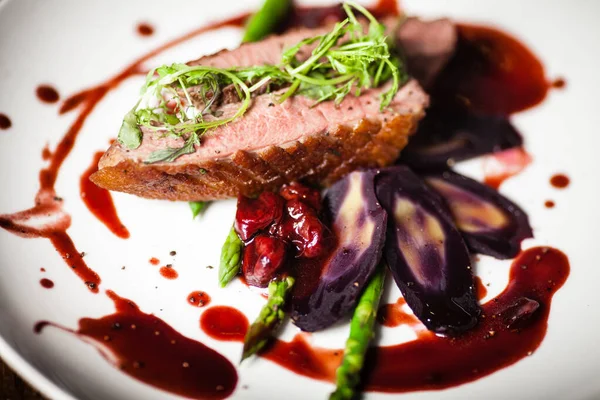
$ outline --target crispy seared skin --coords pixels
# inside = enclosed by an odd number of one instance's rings
[[[415,130],[424,113],[421,109],[418,113],[400,114],[380,123],[363,119],[353,127],[340,126],[333,132],[325,132],[280,146],[273,146],[257,151],[247,151],[239,150],[229,157],[204,161],[197,164],[171,164],[149,165],[128,159],[115,165],[102,168],[91,177],[92,181],[103,188],[125,192],[147,198],[192,201],[224,199],[242,194],[250,196],[265,190],[275,190],[287,181],[298,180],[327,186],[353,170],[363,167],[381,167],[392,164],[397,158],[401,149],[408,143],[408,138]]]

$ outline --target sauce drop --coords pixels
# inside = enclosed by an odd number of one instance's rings
[[[547,200],[545,203],[545,207],[548,208],[554,208],[555,206],[555,202],[551,200]]]
[[[191,293],[190,293],[187,298],[187,302],[191,305],[195,307],[203,307],[209,304],[211,300],[210,296],[205,292],[201,291],[195,291]]]
[[[50,289],[54,287],[54,283],[52,280],[45,278],[44,278],[40,280],[40,282],[41,286],[47,289]]]
[[[552,87],[558,89],[562,89],[566,87],[566,80],[563,78],[556,78],[551,84]]]
[[[9,117],[6,115],[2,113],[0,113],[0,128],[1,130],[5,130],[9,129],[12,125],[12,123]]]
[[[178,278],[178,272],[173,268],[169,266],[162,266],[159,271],[162,277],[167,278],[165,279],[173,280]]]
[[[81,338],[96,345],[100,353],[117,368],[132,377],[155,387],[189,398],[214,399],[222,399],[230,396],[237,384],[237,375],[235,367],[223,356],[201,343],[183,336],[162,320],[155,316],[141,312],[137,305],[129,300],[121,298],[109,290],[108,295],[114,302],[116,309],[115,313],[98,319],[84,318],[79,321],[79,330],[72,331],[44,321],[38,322],[33,329],[39,334],[49,325],[69,331]]]
[[[137,26],[137,31],[139,35],[144,36],[150,36],[154,34],[154,27],[151,25],[147,23],[139,23]]]
[[[249,326],[248,320],[244,314],[234,308],[226,306],[213,306],[205,311],[200,318],[200,327],[207,335],[215,339],[223,341],[243,341]]]
[[[119,238],[126,239],[130,237],[129,231],[127,229],[119,219],[111,194],[108,190],[101,188],[93,183],[89,178],[94,173],[98,170],[98,163],[104,152],[97,152],[94,157],[91,164],[88,168],[82,175],[80,179],[80,196],[89,211],[113,233]]]
[[[160,264],[160,260],[154,257],[152,257],[151,259],[150,257],[149,263],[152,265],[156,266]]]
[[[558,250],[546,247],[536,247],[524,251],[512,264],[509,283],[505,290],[494,299],[483,305],[483,314],[486,315],[474,329],[457,338],[446,338],[433,335],[419,335],[417,340],[392,346],[372,348],[367,357],[365,386],[367,390],[395,393],[422,390],[439,390],[473,381],[508,366],[533,353],[541,343],[546,333],[548,316],[550,311],[552,298],[568,278],[570,267],[567,257]],[[335,380],[335,370],[340,362],[334,358],[344,350],[316,349],[301,340],[295,339],[291,342],[276,341],[262,356],[296,373],[317,379],[331,381]],[[517,329],[508,328],[503,314],[524,296],[542,304],[525,325]]]
[[[58,102],[60,98],[58,91],[50,85],[39,85],[36,90],[36,94],[39,100],[45,103],[49,103],[50,104]]]
[[[551,177],[550,182],[552,186],[559,189],[563,189],[569,186],[570,182],[570,178],[567,176],[563,174],[556,174]]]

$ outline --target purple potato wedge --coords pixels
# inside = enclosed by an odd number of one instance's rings
[[[292,293],[292,309],[291,318],[295,325],[305,331],[313,332],[326,328],[353,311],[360,295],[376,268],[382,256],[382,251],[385,240],[385,230],[387,215],[377,200],[375,193],[375,181],[378,171],[374,170],[352,172],[327,190],[324,200],[326,214],[332,222],[331,227],[336,237],[336,244],[329,256],[321,262],[319,279],[308,290],[302,289],[305,285],[302,272],[302,259],[298,267],[296,289]],[[315,263],[312,259],[307,263]]]
[[[402,152],[400,161],[414,169],[427,170],[446,168],[454,162],[465,160],[486,154],[521,146],[523,142],[522,137],[505,116],[477,115],[457,109],[448,110],[438,107],[429,110],[409,144]]]
[[[451,171],[424,176],[426,183],[444,199],[450,209],[457,227],[461,232],[470,249],[475,252],[492,256],[499,259],[506,259],[513,258],[521,251],[521,243],[524,239],[533,237],[533,232],[525,212],[514,203],[500,194],[494,189],[486,185]]]
[[[416,175],[408,167],[398,166],[383,170],[377,180],[376,189],[378,199],[388,214],[387,239],[384,251],[384,257],[404,298],[415,314],[427,328],[439,334],[456,335],[475,326],[481,311],[478,303],[471,265],[471,257],[460,233],[456,228],[448,209],[438,194],[434,192]]]

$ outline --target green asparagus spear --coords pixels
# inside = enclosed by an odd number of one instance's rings
[[[260,351],[266,345],[272,334],[280,325],[285,315],[283,309],[287,295],[294,283],[293,277],[286,277],[285,279],[272,281],[269,285],[269,296],[267,304],[263,307],[258,317],[250,327],[246,335],[243,350],[242,361]]]
[[[199,215],[204,212],[204,211],[207,207],[209,203],[210,202],[198,201],[192,201],[194,202],[189,202],[189,205],[193,215],[193,219],[194,219]]]
[[[242,257],[242,252],[244,245],[233,227],[232,227],[222,247],[220,260],[219,273],[219,280],[221,287],[225,287],[238,273],[240,268]]]
[[[243,42],[254,42],[262,39],[273,32],[285,17],[291,8],[292,4],[292,0],[265,0],[265,1],[262,7],[258,12],[251,16],[247,24],[243,40]]]
[[[383,289],[383,285],[385,277],[385,270],[384,265],[379,265],[374,275],[365,289],[360,298],[351,321],[349,338],[347,340],[342,363],[337,371],[337,386],[335,391],[330,396],[330,400],[351,400],[355,395],[355,389],[359,383],[360,377],[360,373],[364,363],[365,357],[370,341],[374,335],[374,326],[379,303]]]

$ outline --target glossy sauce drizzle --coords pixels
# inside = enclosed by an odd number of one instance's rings
[[[143,313],[133,301],[118,297],[114,292],[107,292],[117,308],[115,313],[98,319],[84,318],[79,321],[79,329],[74,331],[43,321],[36,324],[35,331],[39,333],[47,326],[54,326],[71,332],[83,339],[91,340],[105,358],[123,372],[140,381],[188,398],[213,399],[221,399],[230,396],[237,384],[237,375],[235,367],[225,358],[215,351],[200,343],[182,335],[156,316]]]
[[[97,152],[90,166],[82,175],[80,179],[80,196],[87,208],[97,218],[115,235],[123,239],[127,239],[130,235],[127,229],[120,220],[113,202],[111,193],[107,190],[99,187],[90,181],[89,177],[98,170],[98,163],[104,152]]]
[[[368,355],[367,366],[366,389],[385,392],[403,392],[419,390],[436,390],[458,385],[475,380],[508,366],[533,353],[538,347],[545,336],[552,297],[567,279],[570,269],[567,257],[560,250],[544,247],[536,247],[523,252],[512,264],[509,283],[505,290],[494,299],[483,305],[483,313],[486,317],[481,319],[478,327],[455,339],[439,337],[431,334],[420,335],[418,340],[393,346],[373,348]],[[291,342],[278,341],[263,355],[268,359],[296,373],[317,379],[333,381],[342,350],[314,349],[304,341],[297,338]],[[526,324],[518,329],[508,328],[503,313],[524,296],[537,301],[542,305]]]

